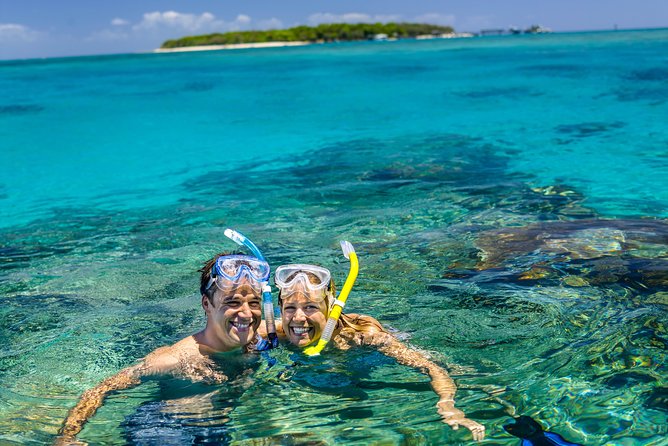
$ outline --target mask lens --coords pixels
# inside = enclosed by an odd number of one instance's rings
[[[256,280],[251,276],[244,271],[240,274],[242,275],[233,281],[229,280],[223,276],[218,276],[215,281],[216,286],[222,291],[226,294],[232,294],[234,290],[243,286],[246,284],[250,285],[254,292],[258,295],[262,295],[262,286],[260,282]]]
[[[244,270],[250,277],[259,282],[268,280],[269,272],[269,265],[265,262],[253,257],[245,256],[227,256],[219,258],[216,264],[217,272],[221,275],[232,281],[236,281],[243,273]]]
[[[292,265],[283,265],[276,270],[275,278],[275,282],[285,297],[299,291],[305,292],[307,295],[323,297],[330,281],[331,275],[327,269],[313,265],[299,264]]]
[[[267,281],[269,277],[269,265],[265,262],[254,257],[237,255],[219,257],[211,271],[212,279],[216,284],[218,288],[225,292],[229,292],[234,288],[243,284],[243,282],[248,282],[256,292],[261,293],[262,289],[261,282]]]
[[[318,302],[322,301],[326,296],[326,292],[327,286],[314,287],[309,281],[307,276],[300,272],[295,279],[291,281],[289,285],[281,289],[282,298],[287,299],[296,295],[304,295],[308,300]]]
[[[249,264],[251,274],[260,281],[265,281],[269,279],[269,268],[267,263],[259,261],[256,261]]]

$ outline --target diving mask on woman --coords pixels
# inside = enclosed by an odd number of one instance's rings
[[[286,298],[297,292],[305,292],[313,296],[318,296],[323,299],[331,279],[331,275],[329,270],[315,265],[301,264],[289,264],[278,267],[275,272],[274,278],[276,285],[280,288],[282,297]]]
[[[267,262],[251,256],[239,255],[220,256],[213,266],[210,275],[211,276],[206,288],[208,290],[214,282],[219,289],[226,291],[241,284],[245,280],[250,284],[254,291],[261,295],[262,291],[262,282],[268,281],[270,272],[270,268]]]

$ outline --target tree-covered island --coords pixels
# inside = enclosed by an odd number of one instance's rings
[[[191,36],[165,41],[160,48],[165,49],[202,46],[278,42],[328,42],[369,40],[379,36],[385,36],[391,38],[412,38],[423,35],[450,34],[454,32],[453,27],[415,23],[361,23],[357,24],[342,23],[322,24],[314,27],[302,26],[279,30],[229,32],[195,36]]]

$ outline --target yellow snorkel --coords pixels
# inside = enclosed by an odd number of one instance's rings
[[[329,342],[344,307],[345,303],[357,277],[359,268],[357,256],[353,246],[347,241],[341,241],[341,247],[345,257],[350,260],[350,268],[349,273],[342,289],[338,297],[334,302],[328,317],[328,320],[321,336],[317,344],[304,349],[304,353],[310,356],[319,354]]]

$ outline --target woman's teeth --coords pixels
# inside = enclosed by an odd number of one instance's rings
[[[295,334],[300,335],[307,333],[310,329],[309,327],[292,327],[292,331],[293,330]]]

